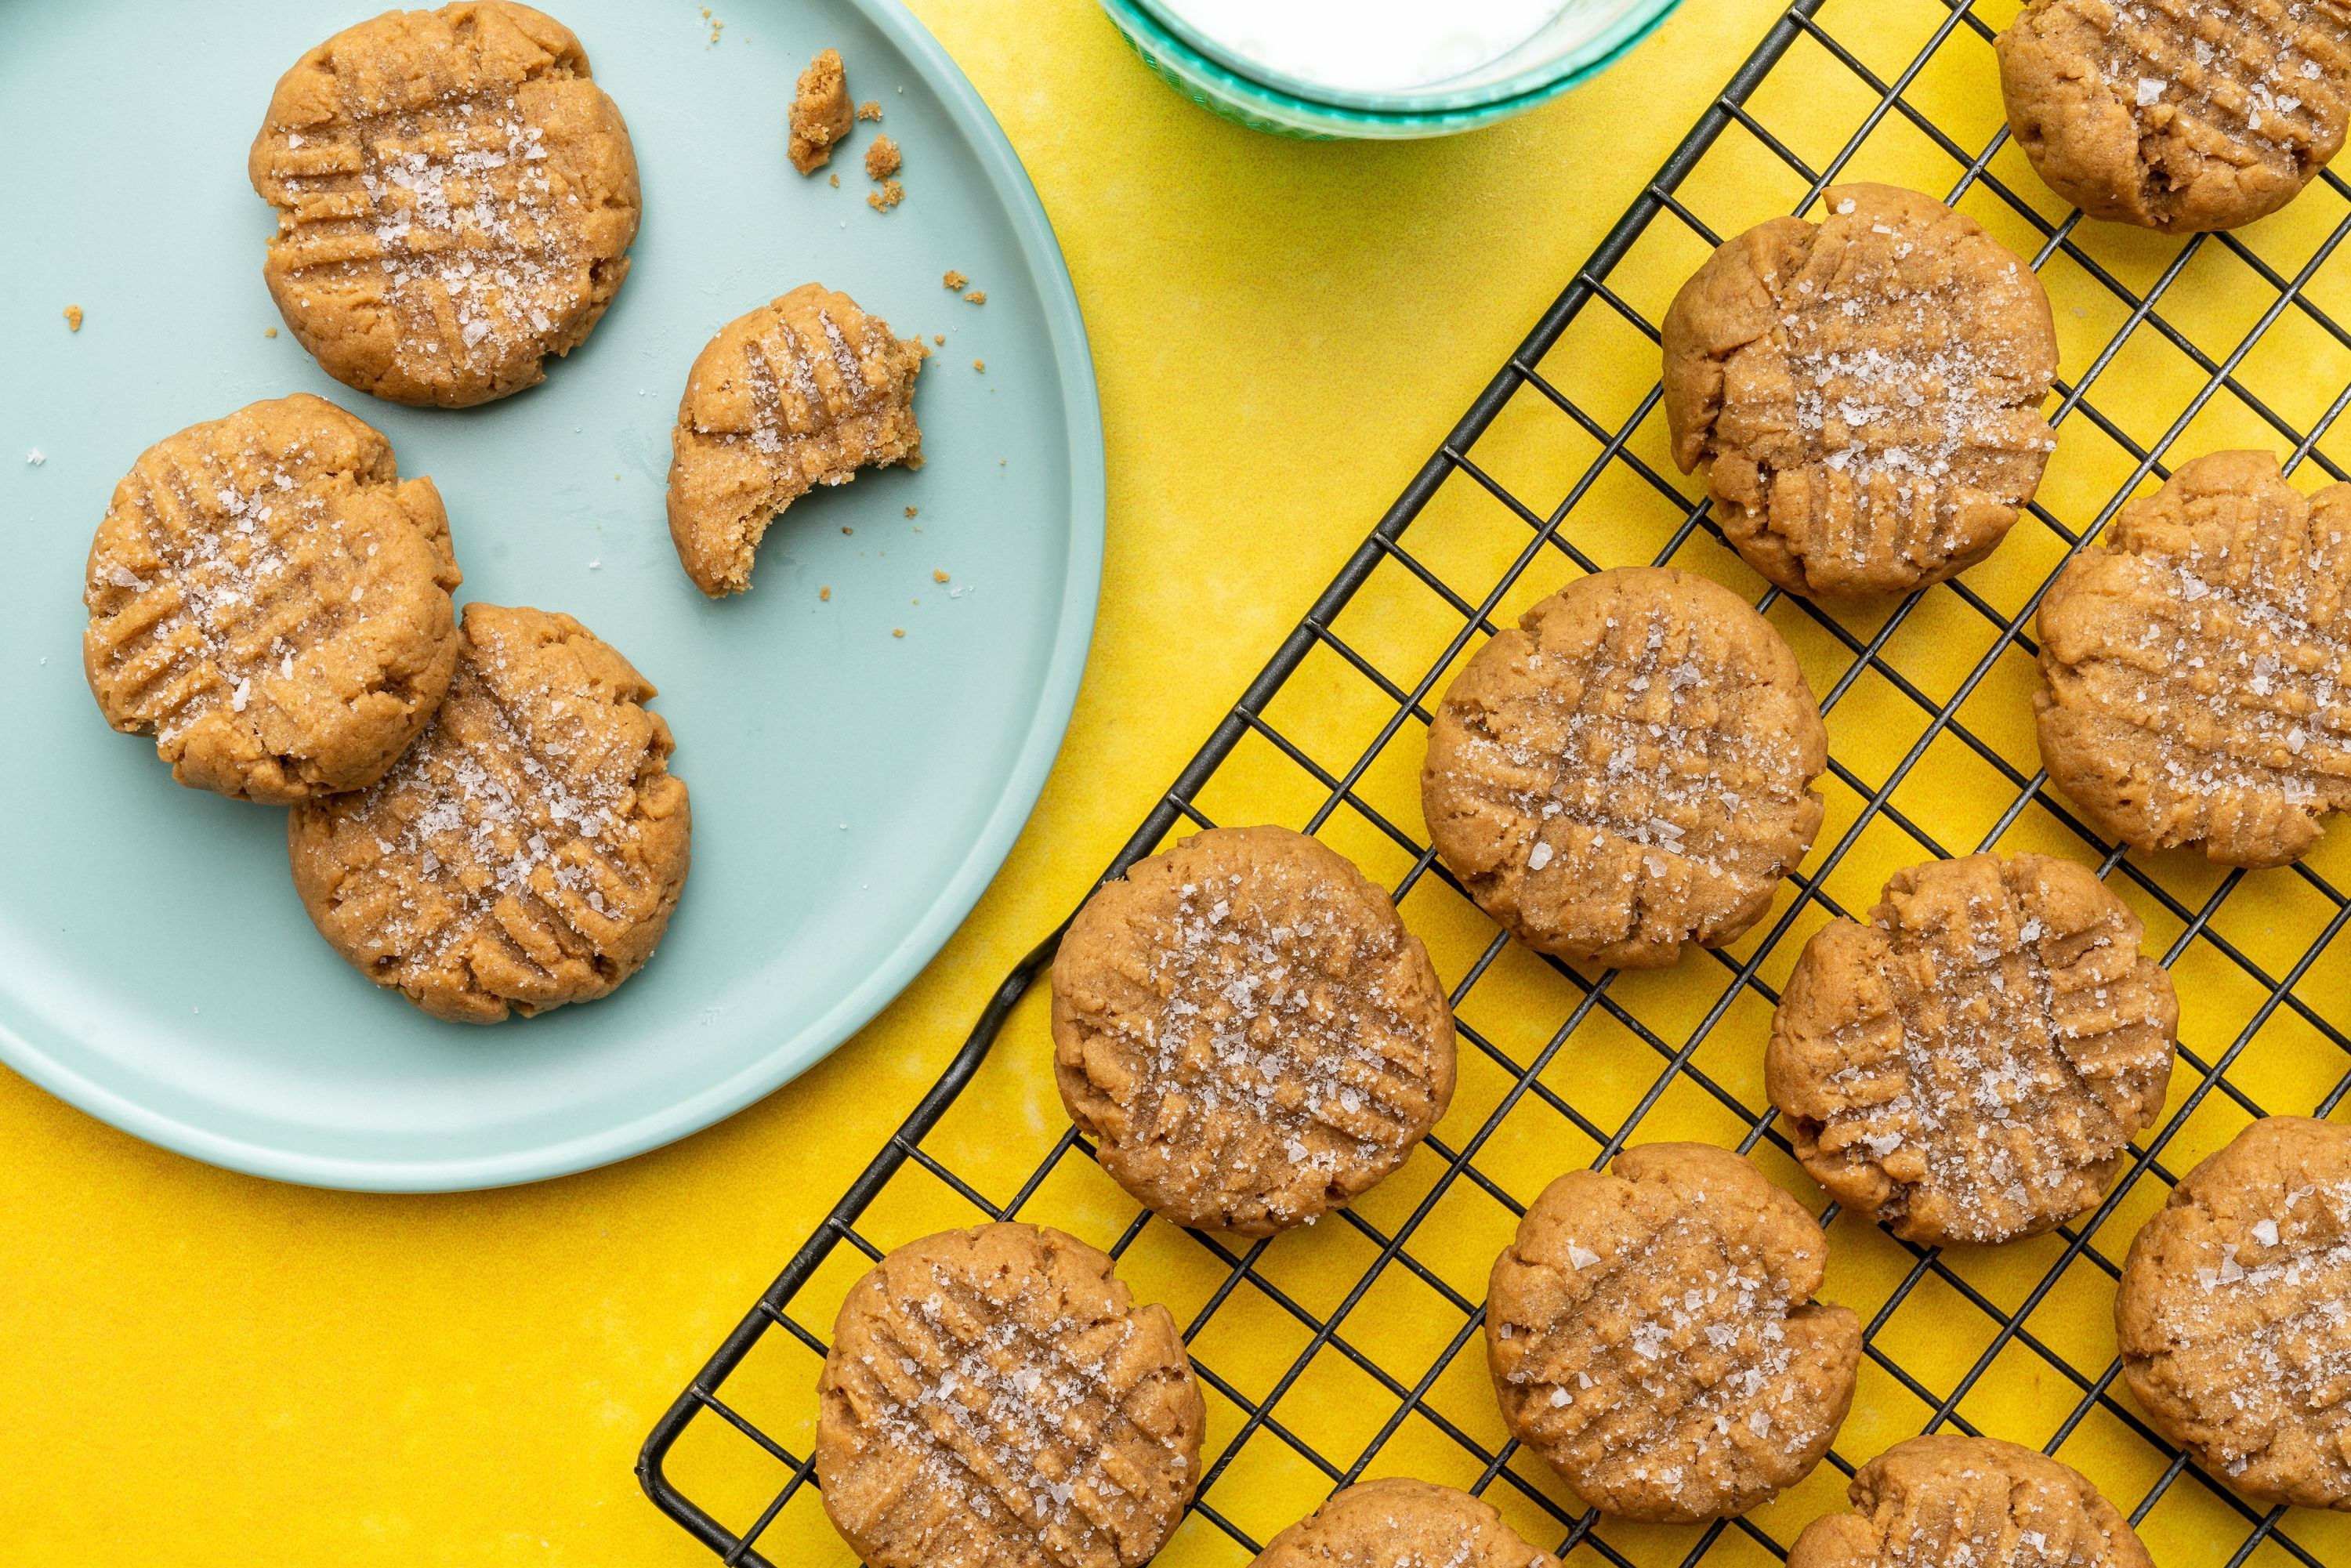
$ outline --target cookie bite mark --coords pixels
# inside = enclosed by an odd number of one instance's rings
[[[150,447],[118,486],[93,540],[86,573],[85,672],[107,723],[122,732],[154,736],[156,752],[181,783],[263,803],[287,804],[375,782],[426,724],[450,683],[460,643],[451,592],[460,582],[441,498],[429,478],[400,479],[390,443],[373,428],[316,396],[295,394],[188,428]]]
[[[1823,1276],[1827,1242],[1811,1214],[1740,1155],[1708,1145],[1662,1143],[1625,1150],[1606,1174],[1579,1170],[1552,1182],[1529,1210],[1492,1270],[1485,1326],[1490,1374],[1510,1432],[1545,1459],[1587,1503],[1620,1518],[1685,1522],[1734,1516],[1766,1501],[1809,1473],[1827,1450],[1850,1406],[1861,1347],[1860,1322],[1849,1309],[1813,1301]]]
[[[667,505],[672,537],[685,571],[702,591],[714,598],[747,590],[756,549],[768,527],[790,503],[818,485],[845,485],[861,468],[921,464],[920,433],[911,403],[925,350],[917,340],[895,340],[884,321],[863,311],[847,296],[811,282],[725,326],[698,356],[689,373],[674,434]]]
[[[586,339],[623,281],[642,206],[633,152],[620,111],[594,81],[579,39],[548,16],[506,0],[469,0],[434,11],[390,12],[340,33],[310,51],[280,80],[248,159],[253,188],[278,210],[278,232],[267,244],[264,277],[287,326],[329,375],[361,391],[402,403],[467,406],[511,394],[543,380],[546,357],[566,355]]]
[[[1920,1243],[2000,1242],[2043,1231],[2094,1207],[2129,1158],[2129,1141],[2159,1115],[2170,1071],[2179,1007],[2168,975],[2141,951],[2141,921],[2085,867],[2049,856],[1979,854],[1897,873],[1865,925],[1839,919],[1813,936],[1785,986],[1766,1052],[1767,1092],[1788,1124],[1797,1158],[1839,1202]]]
[[[1128,1191],[1167,1220],[1187,1226],[1267,1236],[1347,1203],[1399,1166],[1450,1103],[1457,1058],[1449,1005],[1422,943],[1406,931],[1384,892],[1318,841],[1284,828],[1212,829],[1137,865],[1090,898],[1062,942],[1051,972],[1055,1076],[1072,1122],[1097,1143],[1102,1166]]]
[[[457,674],[430,727],[385,777],[368,789],[308,801],[288,815],[289,852],[296,888],[318,929],[355,968],[439,1019],[488,1024],[608,994],[648,961],[665,929],[688,871],[691,813],[685,784],[667,770],[673,742],[665,721],[642,706],[655,691],[622,656],[568,615],[475,603],[465,608]]]
[[[846,90],[843,59],[836,49],[827,48],[816,55],[797,79],[795,96],[789,113],[788,155],[795,169],[803,175],[810,174],[828,163],[834,146],[847,137],[852,126],[852,108]]]
[[[1414,1479],[1393,1478],[1358,1483],[1335,1493],[1311,1516],[1279,1533],[1255,1560],[1252,1568],[1557,1568],[1557,1560],[1528,1542],[1504,1522],[1495,1508],[1468,1492]]]
[[[1820,1517],[1802,1531],[1787,1555],[1788,1568],[1909,1568],[1915,1564],[1964,1564],[1970,1568],[2153,1568],[2151,1559],[2121,1511],[2077,1471],[2034,1450],[1999,1439],[1938,1434],[1905,1440],[1861,1468],[1847,1490],[1855,1512]]]
[[[1823,220],[1774,219],[1723,245],[1680,290],[1663,324],[1665,399],[1676,461],[1685,473],[1703,467],[1725,536],[1755,570],[1790,592],[1831,599],[1907,592],[1952,576],[1991,554],[2034,494],[2055,437],[2038,412],[2058,369],[2053,319],[2039,278],[1971,220],[1919,193],[1858,183],[1828,190]]]
[[[1165,1543],[1197,1483],[1205,1408],[1174,1322],[1164,1306],[1137,1306],[1106,1255],[1056,1230],[1007,1223],[930,1236],[891,1252],[848,1291],[820,1381],[815,1462],[824,1509],[847,1542],[871,1568],[1139,1568]]]

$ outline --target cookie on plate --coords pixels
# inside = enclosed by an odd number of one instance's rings
[[[2228,229],[2284,206],[2343,146],[2351,79],[2351,7],[2338,0],[2033,0],[1996,41],[2007,117],[2015,141],[2051,189],[2091,215],[2170,233]]]
[[[298,393],[184,429],[149,448],[117,486],[92,543],[86,576],[85,673],[106,721],[120,732],[148,734],[181,784],[279,805],[373,783],[424,727],[449,685],[459,645],[451,592],[460,582],[442,501],[430,478],[400,479],[390,442],[378,431],[318,397]]]
[[[2036,618],[2044,689],[2034,696],[2039,744],[2050,780],[2099,831],[2143,851],[2189,847],[2222,864],[2262,868],[2294,862],[2316,845],[2325,814],[2351,806],[2351,717],[2343,708],[2340,646],[2351,580],[2351,485],[2334,484],[2307,497],[2293,487],[2266,452],[2221,452],[2185,463],[2158,491],[2124,506],[2099,543],[2070,560],[2046,591]]]
[[[1512,1531],[1490,1504],[1467,1492],[1415,1479],[1394,1478],[1357,1483],[1332,1496],[1312,1515],[1277,1534],[1254,1561],[1253,1568],[1557,1568],[1557,1560]]]
[[[2123,1370],[2132,1395],[2160,1429],[2216,1479],[2257,1502],[2351,1511],[2351,1126],[2304,1117],[2272,1117],[2255,1122],[2179,1181],[2166,1207],[2132,1239],[2115,1301]]]
[[[1767,911],[1782,878],[1808,852],[1824,808],[1812,784],[1826,768],[1826,732],[1794,653],[1774,628],[1736,594],[1708,580],[1667,568],[1607,570],[1573,581],[1487,643],[1447,690],[1430,730],[1421,792],[1431,843],[1482,908],[1526,944],[1552,956],[1637,968],[1672,965],[1686,940],[1714,947],[1736,939]]]
[[[1917,1243],[1998,1242],[2043,1231],[2095,1206],[2129,1160],[2129,1140],[2158,1116],[2169,1080],[2179,1006],[2168,974],[2141,952],[2143,924],[2091,871],[2070,861],[2030,853],[2009,860],[1985,853],[1917,866],[1895,874],[1865,925],[1838,919],[1813,934],[1785,984],[1766,1052],[1767,1093],[1787,1124],[1798,1160],[1841,1203]]]
[[[429,727],[381,780],[365,790],[306,801],[289,814],[288,842],[295,886],[319,931],[358,970],[439,1019],[486,1024],[609,994],[646,962],[665,929],[688,871],[690,814],[686,785],[666,768],[674,746],[665,721],[641,706],[655,691],[622,656],[568,615],[475,603],[465,606],[456,674]]]
[[[585,340],[621,287],[642,210],[636,164],[622,114],[593,79],[580,42],[555,19],[510,0],[463,0],[435,11],[391,11],[342,31],[309,51],[279,81],[248,158],[252,186],[278,211],[278,231],[267,246],[264,277],[288,328],[328,373],[352,387],[397,402],[456,407],[482,403],[538,383],[546,357],[565,355]]]
[[[1607,1173],[1573,1171],[1539,1195],[1492,1270],[1485,1325],[1490,1373],[1509,1430],[1549,1463],[1585,1501],[1605,1512],[1638,1521],[1692,1521],[1733,1516],[1761,1504],[1806,1476],[1827,1450],[1851,1404],[1861,1346],[1861,1324],[1851,1310],[1812,1301],[1823,1280],[1827,1241],[1812,1215],[1740,1155],[1711,1145],[1662,1142],[1625,1150]]]
[[[1663,321],[1664,396],[1676,460],[1685,473],[1702,467],[1725,537],[1754,570],[1784,591],[1831,600],[1907,592],[1949,578],[1990,555],[2034,495],[2055,437],[2039,411],[2059,365],[2051,306],[2037,277],[1970,219],[1922,193],[1879,184],[1832,186],[1820,221],[1775,218],[1722,245],[1681,289]]]
[[[1787,1557],[1788,1568],[1907,1568],[1913,1564],[1965,1564],[1969,1568],[2152,1568],[2152,1561],[2121,1511],[2076,1470],[2037,1451],[1999,1439],[1936,1433],[1899,1443],[1860,1469],[1847,1490],[1855,1511],[1818,1518],[1800,1534]]]
[[[1051,1228],[1004,1222],[930,1236],[893,1250],[848,1291],[820,1380],[815,1466],[826,1513],[870,1568],[1138,1568],[1165,1544],[1198,1482],[1205,1407],[1175,1323],[1164,1306],[1137,1306],[1106,1254]]]
[[[1097,1143],[1103,1169],[1155,1213],[1180,1225],[1267,1236],[1346,1203],[1400,1166],[1446,1109],[1455,1083],[1456,1052],[1449,1003],[1422,943],[1405,930],[1386,893],[1317,840],[1280,827],[1211,829],[1136,865],[1090,898],[1061,943],[1051,972],[1055,1075],[1072,1122]]]
[[[845,485],[861,468],[921,465],[920,432],[912,407],[915,381],[927,351],[918,340],[895,340],[884,320],[866,313],[846,295],[812,283],[801,286],[727,324],[699,354],[690,371],[674,433],[666,505],[671,533],[682,564],[697,587],[713,598],[747,591],[757,547],[768,528],[789,504],[818,485]]]

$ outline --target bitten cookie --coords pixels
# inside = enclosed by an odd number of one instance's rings
[[[319,398],[298,393],[187,428],[149,448],[117,486],[92,543],[86,577],[85,671],[102,714],[116,730],[154,735],[157,752],[182,784],[281,805],[375,782],[427,723],[449,685],[459,645],[451,592],[460,582],[442,501],[430,479],[400,480],[392,450],[382,434]]]
[[[1823,799],[1810,787],[1826,768],[1826,732],[1795,656],[1776,630],[1736,594],[1710,580],[1666,568],[1606,570],[1572,582],[1488,643],[1447,690],[1430,731],[1421,791],[1431,842],[1485,912],[1541,953],[1635,968],[1672,965],[1685,940],[1713,947],[1735,940],[1768,910],[1782,877],[1807,853],[1823,817]]]
[[[789,505],[818,485],[845,485],[860,468],[921,464],[920,432],[911,405],[925,350],[918,340],[895,340],[884,321],[863,311],[847,295],[807,283],[727,324],[701,352],[690,370],[674,434],[666,507],[670,528],[682,565],[698,588],[714,598],[747,590],[755,550],[768,528]]]
[[[1557,1568],[1557,1560],[1516,1534],[1489,1503],[1456,1489],[1398,1477],[1359,1483],[1332,1495],[1314,1514],[1279,1533],[1254,1561],[1253,1568]]]
[[[2058,355],[2049,300],[2033,272],[1969,218],[1915,191],[1857,183],[1828,189],[1822,221],[1775,218],[1721,246],[1681,289],[1663,321],[1664,396],[1677,464],[1687,473],[1703,466],[1723,534],[1752,568],[1783,590],[1820,599],[1904,593],[1949,578],[1990,555],[2034,495],[2055,437],[2038,410],[2057,372]]]
[[[1861,1346],[1861,1324],[1851,1310],[1812,1301],[1823,1280],[1827,1241],[1811,1214],[1740,1155],[1711,1145],[1663,1142],[1625,1150],[1606,1175],[1579,1170],[1552,1182],[1531,1207],[1492,1271],[1485,1325],[1490,1372],[1510,1431],[1549,1462],[1585,1501],[1605,1512],[1640,1521],[1690,1521],[1733,1516],[1761,1504],[1808,1474],[1827,1450],[1851,1404]]]
[[[2120,1511],[2074,1469],[2030,1448],[1998,1439],[1937,1434],[1903,1441],[1861,1468],[1847,1492],[1856,1511],[1818,1518],[1800,1534],[1787,1558],[1788,1568],[1904,1568],[1929,1564],[1988,1568],[2152,1568],[2151,1559]]]
[[[1097,1142],[1103,1169],[1141,1201],[1176,1224],[1266,1236],[1346,1203],[1400,1166],[1450,1103],[1457,1059],[1449,1004],[1422,943],[1405,930],[1385,892],[1317,840],[1277,826],[1209,830],[1138,864],[1094,893],[1064,936],[1051,972],[1056,1080],[1072,1121]]]
[[[2302,1117],[2272,1117],[2254,1123],[2177,1184],[2167,1206],[2137,1233],[2127,1253],[2115,1303],[2123,1368],[2130,1391],[2158,1427],[2214,1477],[2255,1501],[2351,1511],[2351,1126]]]
[[[841,1535],[871,1568],[1137,1568],[1163,1546],[1198,1483],[1205,1407],[1175,1323],[1164,1306],[1136,1306],[1108,1256],[1051,1228],[1004,1222],[931,1236],[894,1249],[849,1291],[820,1380],[815,1461],[824,1508]]]
[[[2038,609],[2039,662],[2046,687],[2034,697],[2039,743],[2050,779],[2099,831],[2144,851],[2189,847],[2223,864],[2261,868],[2291,862],[2316,845],[2324,814],[2351,806],[2351,709],[2346,709],[2342,645],[2351,571],[2351,485],[2334,484],[2305,499],[2265,452],[2222,452],[2185,463],[2158,492],[2123,507],[2098,546],[2084,550],[2055,577]]]
[[[288,841],[295,886],[318,929],[352,967],[439,1019],[486,1024],[608,994],[645,963],[664,933],[687,873],[691,827],[686,785],[666,768],[673,744],[665,721],[641,706],[655,690],[616,652],[568,615],[475,603],[465,606],[457,673],[431,726],[382,779],[366,790],[302,803],[288,817]]]
[[[2095,1206],[2128,1160],[2128,1141],[2159,1115],[2170,1072],[2179,1006],[2167,973],[2141,952],[2142,923],[2091,871],[2069,861],[2029,853],[2006,861],[1989,853],[1928,863],[1896,874],[1865,925],[1838,919],[1811,937],[1785,986],[1766,1052],[1767,1092],[1787,1124],[1797,1158],[1840,1203],[1919,1243],[2002,1241],[2044,1230]]]
[[[2343,145],[2351,75],[2351,8],[2336,0],[2033,0],[1996,41],[2007,117],[2017,144],[2051,189],[2091,215],[2176,233],[2231,228],[2283,207],[2324,168]]]
[[[579,39],[553,18],[508,0],[465,0],[435,11],[391,11],[343,31],[311,50],[279,81],[248,159],[252,186],[279,212],[264,277],[287,325],[329,375],[397,403],[468,406],[507,395],[541,382],[545,357],[565,355],[585,340],[622,284],[641,211],[637,168],[622,114],[593,79]]]

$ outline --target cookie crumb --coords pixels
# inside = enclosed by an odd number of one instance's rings
[[[841,533],[846,536],[854,532],[852,527],[843,525],[841,529]]]
[[[900,148],[890,136],[878,134],[868,149],[864,160],[864,167],[869,179],[879,181],[897,172],[904,166]]]
[[[836,48],[821,50],[797,79],[795,98],[790,107],[788,153],[794,167],[805,176],[828,162],[833,147],[847,135],[852,124],[842,59]]]
[[[829,601],[831,597],[832,591],[829,585],[820,586],[819,597],[821,601]]]
[[[841,182],[839,174],[835,173],[829,177],[829,182],[831,187],[839,188]]]
[[[970,280],[967,276],[958,270],[950,268],[943,276],[943,285],[947,290],[959,292],[964,289]]]
[[[933,340],[935,345],[943,346],[946,340],[945,334],[935,333],[933,337]]]
[[[893,627],[892,632],[893,638],[903,638],[904,635],[904,631],[903,627]]]
[[[910,505],[904,508],[905,517],[913,518],[918,515],[918,507]]]
[[[986,368],[984,361],[979,359],[975,359],[972,362],[973,369],[977,371],[985,372]]]
[[[985,291],[977,289],[974,289],[963,295],[966,301],[977,305],[984,305],[987,298]]]
[[[935,582],[945,584],[951,580],[950,574],[943,570],[935,569],[931,574]]]
[[[278,335],[278,328],[272,326],[265,329],[264,337],[269,339],[276,339]]]
[[[883,113],[878,101],[869,99],[858,104],[855,112],[855,119],[861,120],[881,121]]]
[[[894,178],[884,181],[880,190],[870,193],[867,198],[868,204],[877,211],[885,212],[892,210],[903,201],[904,193],[901,183]]]
[[[83,308],[77,304],[68,304],[64,309],[62,313],[70,331],[77,332],[80,329],[84,317]]]

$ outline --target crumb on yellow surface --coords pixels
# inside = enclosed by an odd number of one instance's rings
[[[950,574],[943,570],[935,569],[931,574],[935,582],[945,584],[951,580]]]
[[[948,290],[960,292],[969,282],[968,277],[958,270],[950,268],[943,276],[943,286]]]
[[[70,331],[78,332],[82,325],[84,315],[83,308],[77,304],[68,304],[64,309],[62,313]]]
[[[819,598],[821,601],[829,601],[831,596],[831,588],[828,585],[820,586]]]
[[[879,121],[883,117],[883,112],[878,101],[869,99],[859,103],[855,110],[855,120]]]
[[[964,298],[968,302],[977,305],[984,305],[987,298],[985,291],[977,289],[973,289],[964,295]]]
[[[878,211],[886,212],[895,207],[904,200],[904,193],[902,183],[894,178],[885,180],[880,190],[870,193],[867,198],[869,204]]]
[[[864,156],[864,166],[869,178],[879,182],[896,172],[903,167],[903,158],[898,145],[887,134],[879,134],[870,145]]]
[[[264,338],[274,339],[278,336],[278,328],[272,326],[265,329]]]

